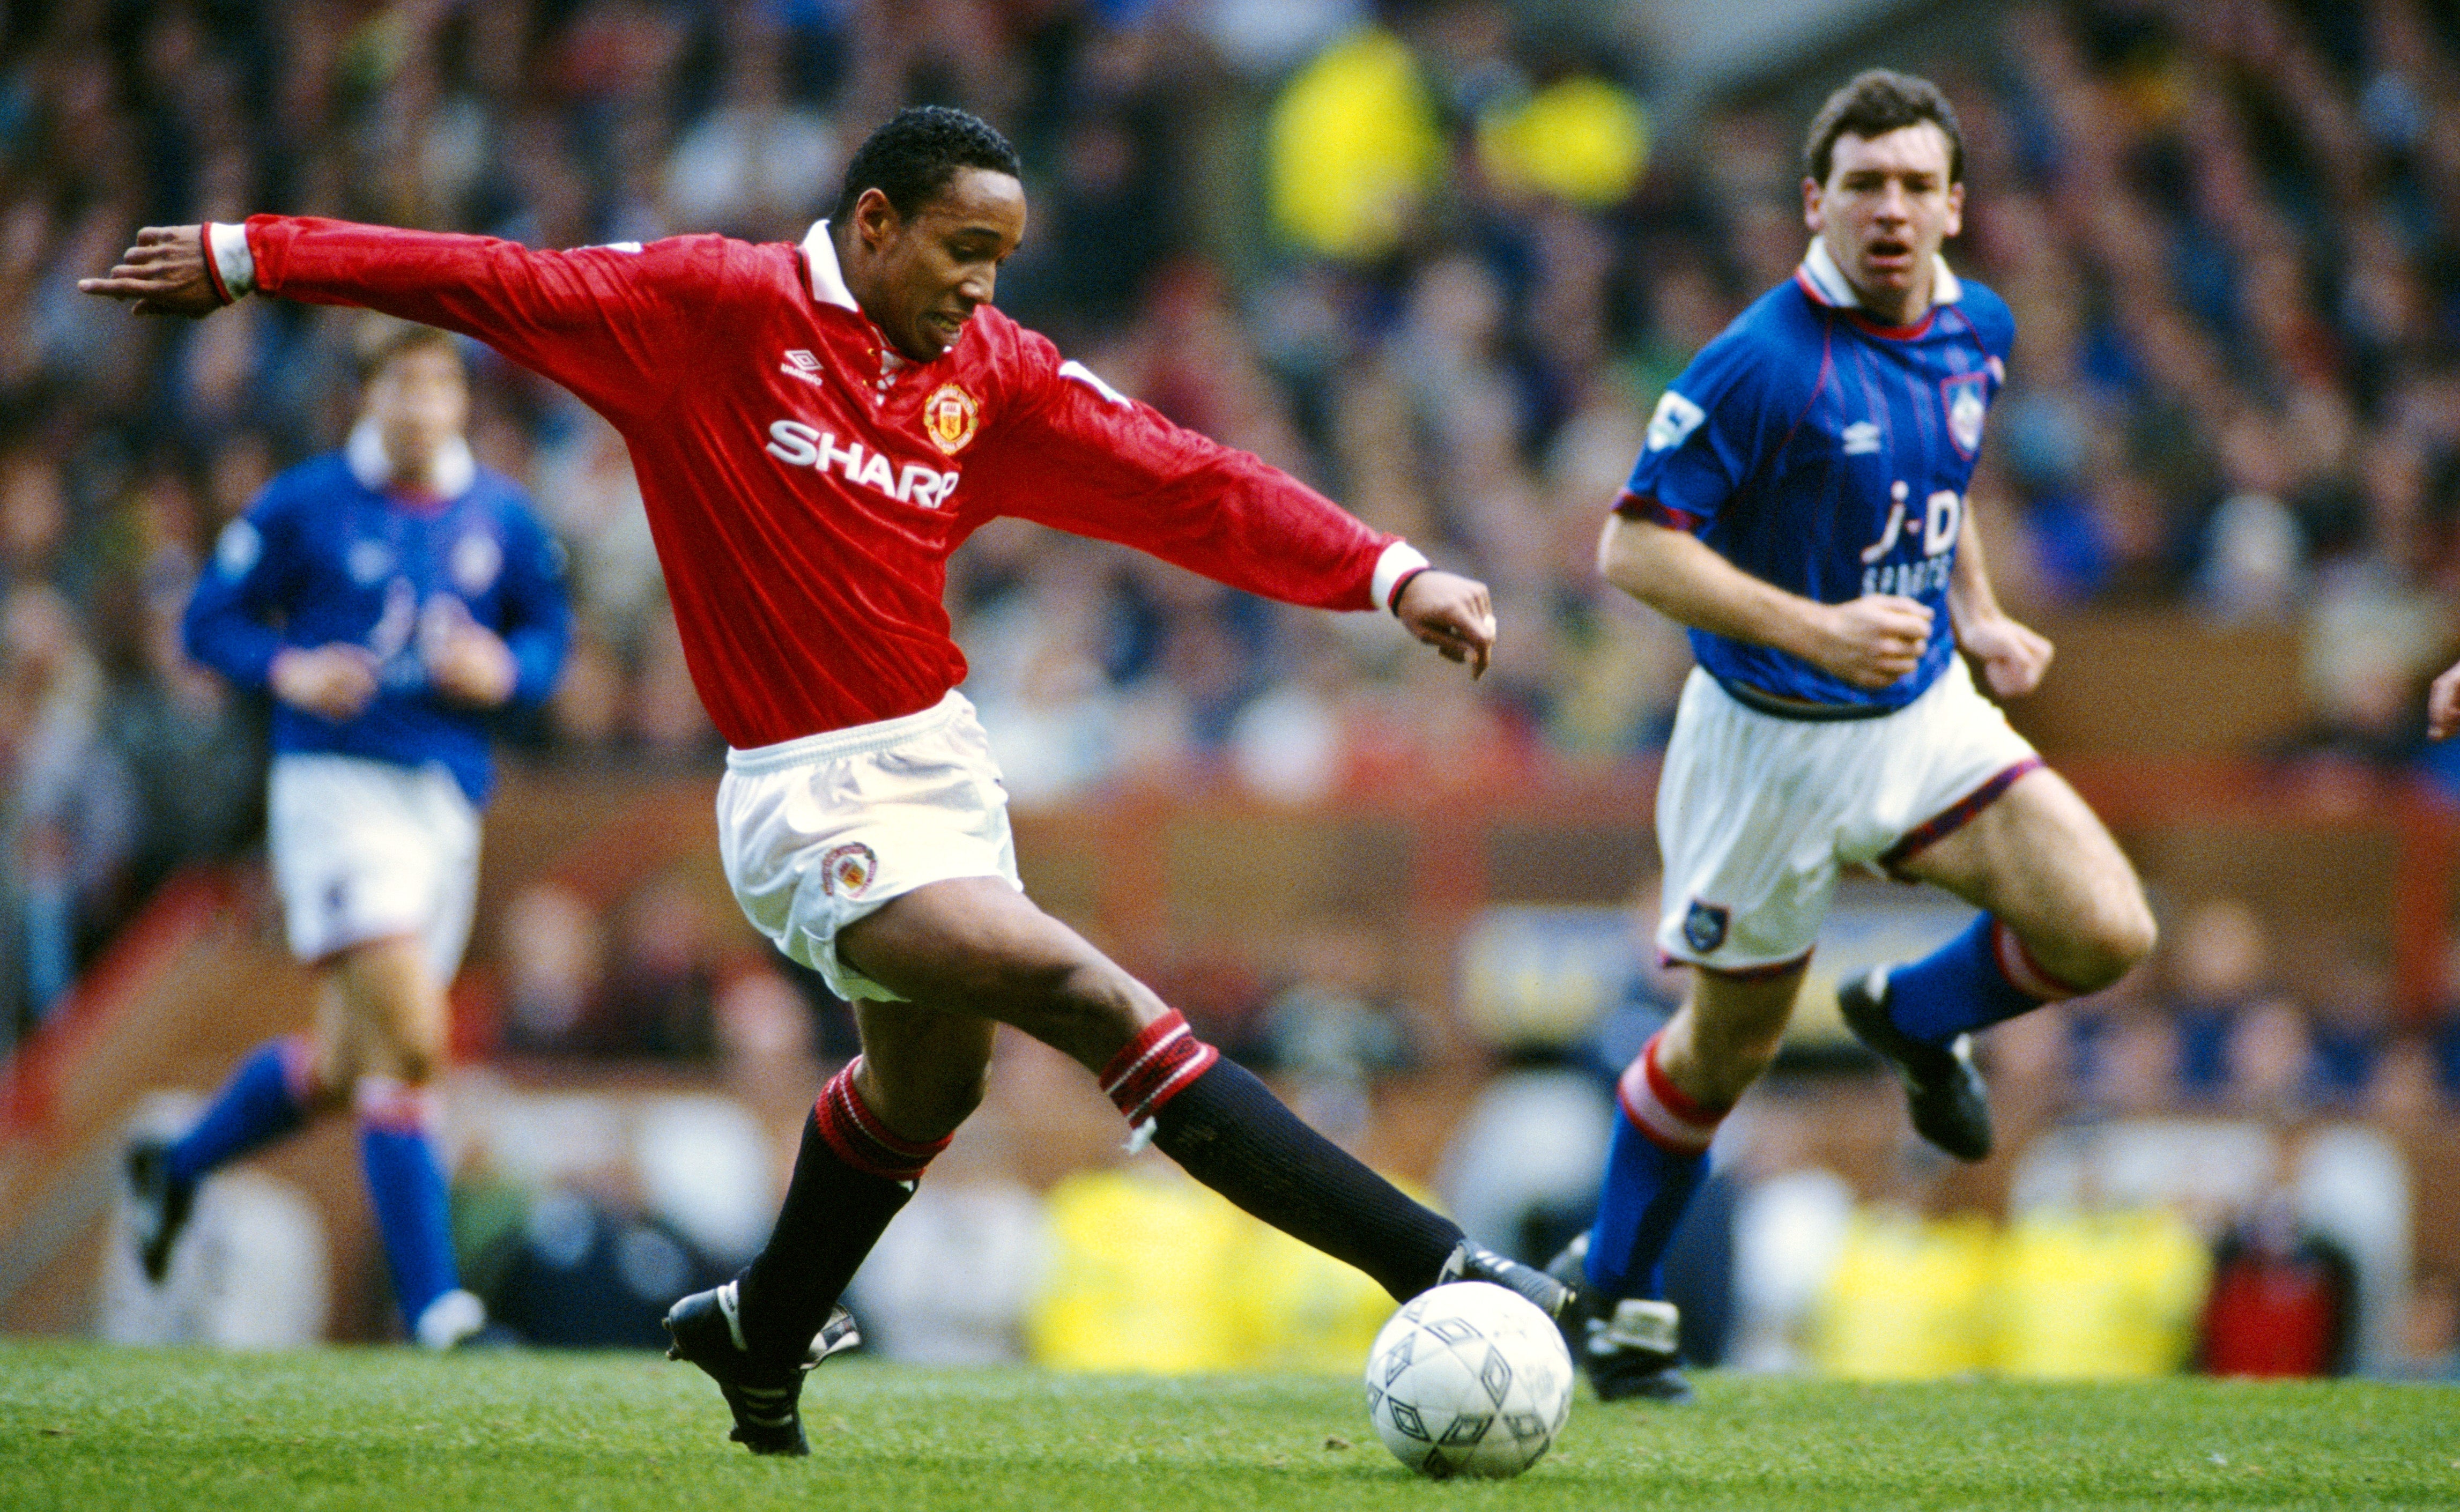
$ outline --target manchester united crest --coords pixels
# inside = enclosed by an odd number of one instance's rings
[[[833,896],[858,897],[877,874],[877,857],[868,845],[858,841],[831,847],[822,857],[821,867],[824,890]]]
[[[980,415],[979,401],[959,384],[944,383],[929,395],[922,408],[922,422],[929,438],[944,455],[954,456],[971,442],[977,431]]]

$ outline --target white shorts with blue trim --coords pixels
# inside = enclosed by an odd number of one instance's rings
[[[1898,862],[1957,827],[2041,761],[2033,748],[1980,692],[1960,655],[1927,691],[1902,709],[1876,717],[1826,721],[1786,717],[1748,708],[1697,667],[1686,682],[1662,774],[1655,813],[1665,876],[1658,948],[1669,959],[1738,974],[1780,969],[1809,954],[1830,905],[1841,866],[1856,865],[1894,872]]]
[[[477,890],[480,830],[479,813],[447,768],[439,764],[413,767],[348,756],[302,753],[277,756],[270,768],[267,826],[269,859],[292,952],[309,963],[373,940],[416,936],[438,982],[449,982],[458,968],[470,932]]]
[[[901,1001],[901,996],[841,962],[834,946],[840,930],[902,894],[939,881],[995,876],[1021,891],[1003,782],[970,702],[953,690],[937,706],[914,714],[730,754],[716,801],[720,848],[727,878],[749,921],[789,955],[817,970],[835,993],[848,1000]]]

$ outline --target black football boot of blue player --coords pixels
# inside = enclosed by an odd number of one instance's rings
[[[1691,1401],[1693,1391],[1681,1370],[1678,1310],[1669,1302],[1640,1298],[1610,1299],[1599,1295],[1586,1283],[1585,1263],[1589,1235],[1578,1235],[1547,1267],[1547,1273],[1573,1291],[1576,1304],[1558,1320],[1570,1354],[1591,1382],[1601,1401],[1639,1399],[1676,1403]]]
[[[807,1456],[810,1449],[799,1417],[799,1395],[805,1375],[829,1355],[860,1343],[853,1317],[841,1307],[834,1308],[803,1360],[782,1371],[761,1369],[749,1357],[738,1314],[736,1282],[730,1281],[717,1288],[689,1295],[674,1304],[663,1322],[671,1339],[667,1357],[694,1363],[715,1381],[734,1418],[730,1437],[756,1455]]]
[[[1962,1161],[1980,1161],[1990,1154],[1993,1139],[1986,1086],[1972,1059],[1970,1033],[1960,1033],[1943,1046],[1925,1043],[1907,1035],[1894,1024],[1888,1012],[1885,967],[1843,986],[1838,992],[1839,1012],[1852,1033],[1866,1046],[1888,1062],[1905,1087],[1911,1123],[1928,1142]]]
[[[170,1141],[159,1137],[147,1137],[135,1141],[125,1153],[125,1173],[134,1207],[133,1234],[143,1271],[149,1281],[159,1286],[168,1272],[172,1252],[193,1211],[195,1184],[172,1179],[169,1162]]]

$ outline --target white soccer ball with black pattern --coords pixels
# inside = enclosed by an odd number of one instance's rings
[[[1391,1453],[1410,1468],[1436,1479],[1466,1476],[1499,1479],[1516,1476],[1549,1450],[1568,1413],[1574,1379],[1573,1362],[1553,1321],[1532,1303],[1494,1283],[1469,1280],[1433,1288],[1405,1305],[1380,1331],[1366,1364],[1367,1399],[1373,1427]]]

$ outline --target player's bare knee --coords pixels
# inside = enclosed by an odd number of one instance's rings
[[[1123,1041],[1133,1036],[1138,1025],[1137,1006],[1141,995],[1134,979],[1106,960],[1074,964],[1053,982],[1050,1001],[1070,1029],[1081,1033],[1114,1035]]]
[[[922,1140],[937,1139],[953,1132],[980,1106],[987,1088],[987,1066],[965,1071],[934,1066],[916,1069],[892,1078],[876,1078],[867,1096],[872,1111],[901,1138]]]
[[[2157,927],[2147,903],[2140,896],[2130,899],[2127,905],[2109,910],[2102,920],[2096,943],[2102,955],[2103,978],[2096,986],[2106,987],[2114,983],[2151,953],[2157,940]]]
[[[2060,978],[2081,994],[2097,991],[2115,984],[2151,952],[2156,941],[2157,929],[2148,905],[2138,897],[2099,908],[2078,923],[2075,932],[2065,943],[2056,966]]]

